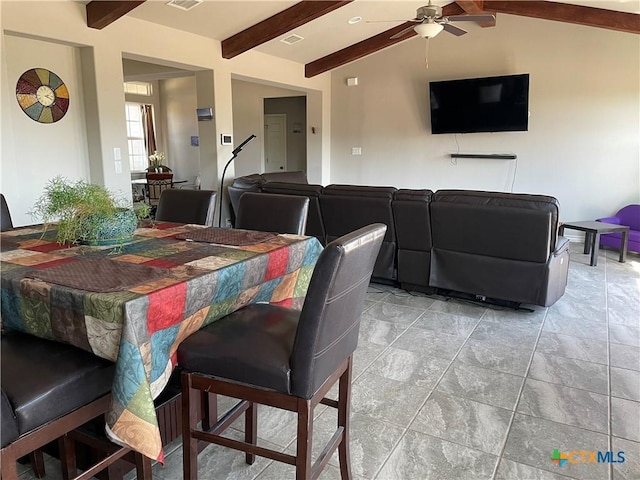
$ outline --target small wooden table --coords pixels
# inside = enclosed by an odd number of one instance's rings
[[[624,263],[626,259],[628,241],[629,227],[627,226],[594,221],[580,221],[576,222],[565,222],[560,225],[559,230],[559,235],[563,235],[565,228],[581,231],[585,232],[584,254],[591,253],[590,266],[597,266],[597,261],[600,239],[600,235],[615,232],[621,232],[621,245],[619,257],[619,262]]]

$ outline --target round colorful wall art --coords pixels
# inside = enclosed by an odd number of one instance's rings
[[[19,105],[26,115],[35,121],[42,123],[53,123],[58,121],[63,118],[67,111],[69,106],[69,93],[65,84],[58,75],[46,69],[40,68],[36,68],[27,71],[22,74],[19,79],[16,86],[16,96]]]

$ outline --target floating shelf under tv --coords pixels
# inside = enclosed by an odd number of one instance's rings
[[[469,153],[450,153],[451,158],[470,158],[489,159],[508,160],[512,160],[517,159],[517,155],[515,154],[504,153],[500,154],[491,154]]]

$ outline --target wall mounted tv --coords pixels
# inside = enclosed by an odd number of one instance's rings
[[[433,134],[487,132],[528,131],[528,112],[529,74],[442,81],[429,82],[430,95],[431,129]]]

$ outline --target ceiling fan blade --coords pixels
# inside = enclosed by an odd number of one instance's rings
[[[447,21],[453,22],[468,21],[476,22],[491,21],[495,20],[495,16],[491,14],[485,14],[483,15],[460,15],[444,17]]]
[[[368,20],[364,22],[367,23],[379,23],[398,22],[409,22],[422,23],[424,20],[424,18],[411,18],[413,19],[392,20]]]
[[[403,36],[414,29],[414,27],[412,26],[410,26],[406,28],[397,33],[390,37],[390,39],[395,39],[399,38]]]
[[[414,19],[410,19],[408,20],[404,19],[398,20],[368,20],[364,22],[367,23],[381,23],[400,22],[405,22],[410,21],[415,22],[419,22],[422,20]]]
[[[452,25],[453,24],[444,23],[443,26],[445,31],[452,34],[457,36],[461,36],[467,33],[468,32],[456,26]]]

